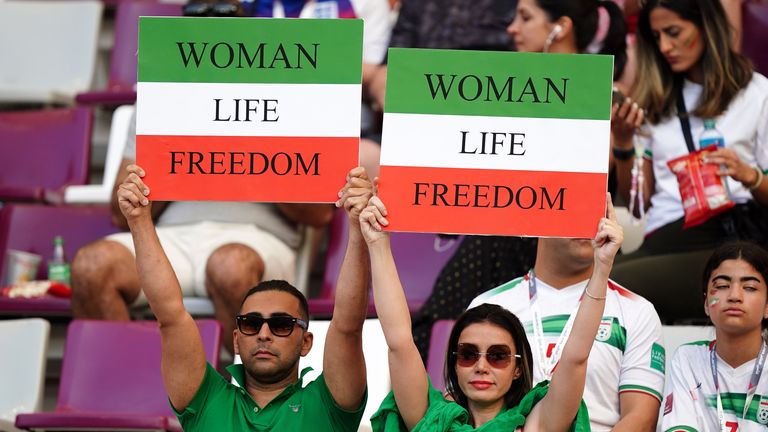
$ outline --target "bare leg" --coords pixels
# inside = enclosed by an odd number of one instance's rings
[[[73,290],[72,305],[74,318],[116,320],[130,320],[129,305],[133,303],[140,293],[140,286],[134,258],[128,249],[119,243],[106,240],[99,240],[80,249],[77,253],[72,263],[72,286]]]
[[[264,263],[261,257],[252,249],[246,245],[233,243],[224,245],[215,250],[208,259],[206,267],[206,288],[213,303],[216,317],[223,327],[222,343],[229,351],[233,353],[233,333],[235,326],[235,317],[239,312],[242,299],[246,292],[260,282],[264,273]]]

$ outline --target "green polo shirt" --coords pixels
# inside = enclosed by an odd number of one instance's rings
[[[245,370],[242,364],[232,365],[226,368],[241,387],[236,386],[226,381],[211,365],[207,364],[205,375],[202,383],[188,407],[182,412],[174,410],[185,432],[204,431],[256,431],[260,432],[305,431],[321,432],[348,431],[353,432],[357,430],[366,404],[367,391],[359,408],[354,411],[344,410],[336,404],[326,384],[322,374],[315,380],[302,387],[303,376],[312,369],[305,368],[297,382],[290,385],[264,407],[259,407],[244,388],[245,380]]]

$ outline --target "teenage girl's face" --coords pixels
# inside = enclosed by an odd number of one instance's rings
[[[768,291],[765,278],[747,262],[743,260],[725,260],[711,273],[706,298],[705,309],[716,329],[735,334],[742,334],[761,331],[761,323],[764,318],[768,318]]]
[[[496,351],[503,347],[508,350],[511,356],[505,365],[492,365],[485,354],[470,366],[462,366],[457,360],[456,369],[459,386],[467,398],[471,406],[492,406],[496,404],[503,404],[503,397],[511,387],[513,381],[521,375],[520,361],[513,356],[518,353],[511,335],[508,331],[494,324],[485,322],[472,324],[466,327],[462,332],[458,341],[459,345],[472,346],[480,352]]]
[[[515,18],[511,24],[507,29],[507,33],[514,39],[518,51],[523,52],[542,52],[544,48],[546,39],[554,27],[554,23],[550,22],[548,14],[544,10],[540,8],[536,0],[519,0]]]
[[[650,23],[652,32],[656,40],[658,48],[674,72],[681,73],[689,72],[698,65],[704,50],[703,34],[693,22],[682,19],[677,13],[663,7],[655,7],[650,14]]]

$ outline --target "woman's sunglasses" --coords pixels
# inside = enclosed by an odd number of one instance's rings
[[[294,326],[297,325],[305,331],[308,327],[307,322],[301,319],[288,316],[274,316],[267,318],[257,315],[247,314],[235,316],[239,332],[245,335],[255,335],[259,333],[264,323],[266,322],[272,334],[279,337],[287,337],[293,332]]]
[[[207,17],[211,16],[218,17],[232,17],[241,15],[240,7],[236,4],[223,2],[216,3],[202,2],[191,2],[184,5],[182,9],[182,15],[189,17]]]
[[[491,367],[499,369],[507,367],[511,362],[513,358],[522,358],[519,354],[512,354],[510,348],[505,345],[493,345],[488,348],[486,352],[480,352],[477,346],[470,344],[459,344],[457,350],[452,354],[456,355],[458,365],[462,367],[470,367],[476,364],[479,360],[481,356],[485,356],[486,360]]]

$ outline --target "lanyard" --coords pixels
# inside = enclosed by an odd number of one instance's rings
[[[762,373],[765,361],[768,356],[768,350],[765,343],[763,342],[757,357],[750,379],[746,395],[745,403],[741,418],[745,418],[754,395]],[[716,343],[714,343],[710,350],[710,362],[717,398],[717,410],[721,431],[727,431],[720,393],[717,369],[716,352]]]
[[[539,359],[537,365],[544,379],[551,380],[555,368],[571,331],[581,299],[569,316],[564,328],[558,339],[556,344],[553,349],[550,357],[547,357],[547,345],[544,339],[543,327],[540,309],[537,300],[537,284],[533,268],[526,277],[528,282],[529,292],[529,302],[532,315],[532,322],[534,334],[534,341],[539,354]]]

